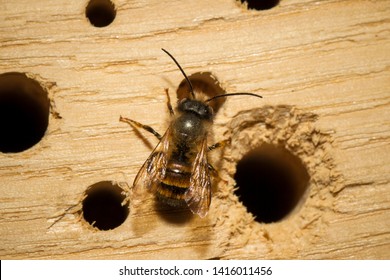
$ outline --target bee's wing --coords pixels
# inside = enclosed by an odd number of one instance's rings
[[[190,187],[186,193],[185,200],[188,206],[192,212],[198,215],[203,218],[208,212],[211,200],[211,182],[209,174],[209,170],[208,166],[207,155],[208,148],[207,147],[207,141],[206,136],[203,141],[201,149],[194,160],[192,174],[190,180]]]
[[[171,127],[169,127],[161,139],[148,158],[144,163],[140,169],[134,180],[133,186],[133,190],[135,191],[139,190],[139,187],[142,186],[150,191],[155,192],[157,187],[160,180],[165,177],[166,169],[167,168],[168,154],[170,139]]]

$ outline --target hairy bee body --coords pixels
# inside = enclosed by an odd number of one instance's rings
[[[208,209],[210,193],[205,196],[206,200],[202,203],[202,199],[191,197],[200,193],[195,188],[205,188],[208,193],[210,192],[210,179],[202,182],[205,184],[199,187],[196,178],[204,176],[198,173],[202,172],[208,175],[208,165],[199,165],[198,155],[205,157],[203,161],[207,162],[207,155],[203,149],[207,148],[207,140],[208,128],[212,124],[213,112],[212,108],[198,100],[184,99],[179,102],[177,109],[175,118],[172,120],[169,128],[161,141],[164,147],[164,137],[169,146],[165,151],[159,149],[152,154],[146,163],[146,170],[152,171],[156,163],[156,158],[159,157],[166,159],[166,163],[161,165],[160,176],[156,182],[153,183],[148,187],[153,189],[160,200],[165,203],[172,206],[183,206],[187,204],[191,201],[195,202],[198,201],[192,210],[197,213],[203,208]]]
[[[191,165],[183,162],[179,162],[172,160],[168,165],[165,178],[161,179],[160,186],[157,190],[156,194],[159,199],[163,202],[169,205],[176,207],[181,207],[186,205],[185,199],[185,195],[190,185],[191,169]]]
[[[218,105],[212,101],[218,98],[235,95],[249,95],[262,97],[251,93],[234,93],[222,94],[211,97],[201,91],[195,93],[192,84],[178,63],[170,53],[163,49],[174,61],[184,76],[190,89],[188,98],[180,98],[175,113],[171,105],[168,90],[166,90],[168,101],[167,103],[172,119],[168,128],[162,136],[151,127],[130,119],[120,117],[120,120],[134,126],[144,129],[157,137],[159,142],[151,154],[141,167],[134,180],[133,189],[147,189],[153,193],[164,203],[174,206],[187,206],[194,213],[203,218],[208,212],[211,200],[211,182],[210,173],[217,174],[213,167],[208,163],[207,156],[208,151],[222,146],[226,141],[222,141],[211,146],[207,146],[208,132],[213,122],[214,112],[218,110]]]

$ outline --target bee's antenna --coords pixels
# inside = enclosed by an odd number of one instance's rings
[[[175,58],[166,50],[163,47],[162,50],[163,51],[168,55],[170,56],[172,60],[173,60],[180,70],[185,78],[190,88],[190,92],[193,98],[195,99],[194,89],[193,88],[192,84],[182,68]]]
[[[254,96],[260,98],[262,98],[262,96],[252,93],[246,93],[242,92],[244,93],[229,93],[218,95],[215,96],[206,100],[205,102],[209,102],[215,99],[229,96],[241,95],[245,95]]]

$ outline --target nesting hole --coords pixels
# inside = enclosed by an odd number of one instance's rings
[[[196,72],[188,77],[194,89],[195,95],[196,98],[201,99],[201,95],[207,96],[204,99],[210,98],[218,95],[226,93],[224,89],[221,86],[217,78],[210,72]],[[190,89],[189,85],[184,78],[179,85],[177,92],[177,98],[180,100],[184,98],[191,98]],[[226,97],[222,98],[218,98],[209,102],[209,104],[213,109],[216,113],[224,103],[226,101]]]
[[[310,179],[307,171],[301,160],[283,147],[276,146],[269,144],[263,144],[263,145],[247,153],[238,163],[236,167],[235,179],[238,187],[236,193],[239,197],[241,202],[246,206],[247,210],[253,214],[258,222],[268,223],[280,221],[293,211],[302,199],[307,188]]]
[[[47,92],[41,86],[38,82],[28,77],[23,73],[9,72],[0,75],[0,151],[4,153],[14,153],[21,152],[30,148],[39,142],[44,135],[48,126],[48,122],[50,109],[50,103]]]
[[[129,213],[129,203],[122,204],[126,197],[122,189],[117,185],[110,181],[103,181],[92,185],[87,189],[85,198],[82,203],[83,217],[88,223],[100,230],[111,230],[121,225],[126,219]]]
[[[241,0],[241,4],[242,3],[246,2],[247,4],[248,9],[263,10],[267,10],[272,8],[278,5],[279,4],[279,0]]]
[[[90,0],[86,8],[86,16],[89,20],[92,25],[96,27],[104,27],[110,25],[114,20],[116,16],[116,9],[114,4],[109,0]]]

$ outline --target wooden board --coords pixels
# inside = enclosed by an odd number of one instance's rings
[[[390,259],[390,20],[390,2],[361,0],[336,1],[282,0],[278,6],[264,11],[248,10],[238,2],[231,0],[205,1],[133,1],[115,0],[116,16],[112,23],[102,28],[93,27],[85,15],[86,1],[17,1],[0,2],[0,74],[18,71],[39,82],[48,93],[51,104],[48,127],[41,141],[29,149],[18,153],[0,153],[0,259],[262,259]],[[154,137],[141,131],[138,135],[131,127],[118,121],[120,115],[135,119],[154,128],[161,133],[167,128],[169,117],[163,88],[169,88],[172,101],[176,104],[175,92],[183,77],[177,67],[161,48],[169,49],[188,74],[210,71],[227,92],[251,92],[263,95],[262,100],[243,96],[229,98],[217,114],[213,128],[214,142],[232,136],[232,144],[210,157],[223,179],[215,187],[209,214],[202,219],[185,212],[156,207],[151,197],[136,207],[130,195],[130,213],[121,226],[106,231],[94,228],[83,219],[81,204],[90,185],[105,181],[113,181],[127,191],[139,169],[157,143]],[[256,222],[234,193],[234,167],[245,152],[263,143],[284,147],[304,163],[310,177],[307,188],[298,205],[290,214],[274,223]],[[248,118],[255,123],[246,131]]]

